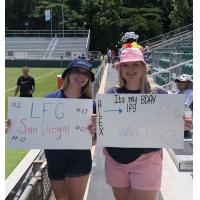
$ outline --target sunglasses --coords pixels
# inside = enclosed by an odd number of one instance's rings
[[[83,75],[89,78],[91,77],[90,72],[83,70],[85,71],[78,69],[71,69],[70,72],[70,74],[78,74]]]

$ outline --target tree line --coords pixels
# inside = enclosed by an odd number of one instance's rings
[[[193,17],[192,9],[193,5],[193,0],[5,0],[5,18],[6,30],[22,30],[29,29],[50,30],[50,22],[45,22],[44,13],[45,9],[52,9],[52,26],[53,30],[62,30],[63,26],[62,9],[63,7],[64,21],[64,28],[67,30],[77,30],[90,29],[91,33],[90,50],[99,50],[104,51],[108,47],[113,48],[120,39],[124,32],[129,31],[133,31],[140,36],[139,39],[141,41],[192,23]]]

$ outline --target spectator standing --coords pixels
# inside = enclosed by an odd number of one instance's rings
[[[158,148],[123,148],[107,147],[104,148],[105,160],[105,170],[106,180],[108,184],[112,186],[112,189],[116,200],[126,200],[130,199],[139,200],[156,200],[160,190],[162,173],[162,162],[163,156],[162,149]],[[120,57],[120,61],[115,64],[117,69],[119,73],[119,87],[113,87],[108,90],[107,93],[127,93],[132,94],[142,93],[167,94],[167,92],[160,88],[151,88],[151,86],[147,80],[147,73],[148,69],[142,53],[140,49],[136,48],[126,48],[121,52]]]
[[[186,117],[192,117],[193,105],[193,82],[191,76],[187,74],[183,74],[176,79],[175,78],[175,83],[177,83],[178,90],[177,94],[184,94],[185,98],[185,107]],[[184,133],[184,137],[185,139],[189,139],[192,138],[192,131],[191,133],[190,128],[186,127]],[[188,115],[190,116],[187,116]]]
[[[18,96],[23,97],[32,97],[33,94],[35,90],[35,81],[33,77],[29,75],[29,68],[27,66],[23,66],[25,67],[22,67],[22,71],[23,75],[18,78],[17,82],[17,86],[15,92],[15,96],[17,95],[18,91],[20,91],[20,95]]]
[[[121,39],[122,47],[119,52],[119,55],[124,49],[129,48],[137,48],[141,50],[143,52],[144,50],[142,46],[137,43],[137,41],[139,37],[139,35],[137,35],[133,32],[126,32]]]
[[[90,150],[84,150],[80,149],[76,150],[68,149],[61,149],[57,150],[53,149],[45,149],[45,155],[47,160],[47,164],[48,176],[50,180],[51,186],[57,200],[83,200],[84,195],[87,183],[91,169],[92,165],[91,152]],[[76,59],[69,63],[68,68],[63,72],[62,77],[64,81],[62,89],[48,94],[45,98],[65,98],[88,99],[92,99],[92,81],[94,81],[94,75],[91,70],[93,66],[87,60],[83,59]],[[92,144],[94,145],[96,142],[96,115],[91,115],[91,123],[87,127],[92,136]],[[9,118],[5,123],[6,132],[11,125],[12,124]],[[95,114],[95,102],[92,109]]]
[[[112,53],[110,49],[107,49],[107,58],[109,64],[111,61]]]
[[[56,199],[61,200],[82,200],[84,195],[87,183],[91,169],[92,165],[91,152],[90,150],[68,150],[70,149],[56,150],[46,149],[45,154],[47,161],[48,175],[50,180],[51,186],[54,192]],[[69,63],[67,70],[66,68],[62,75],[63,81],[63,85],[62,89],[46,95],[46,98],[65,98],[88,99],[92,99],[92,81],[94,81],[94,75],[92,72],[92,67],[91,63],[84,59],[76,59]],[[93,145],[95,140],[96,126],[96,120],[95,116],[91,116],[92,120],[88,128],[90,132],[93,136]],[[95,113],[95,103],[93,112]]]
[[[111,52],[111,58],[112,66],[114,69],[115,56],[115,51],[113,49]]]
[[[151,54],[151,50],[148,42],[145,46],[144,51],[144,55],[146,62],[149,62]]]
[[[193,98],[193,82],[191,76],[187,74],[183,74],[180,76],[176,79],[175,78],[175,83],[177,83],[178,90],[180,90],[176,93],[179,94],[184,94],[185,96],[185,105],[186,107],[190,107],[192,106]]]

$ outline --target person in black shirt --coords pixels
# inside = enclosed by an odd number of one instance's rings
[[[22,67],[22,69],[23,75],[18,78],[17,82],[17,86],[15,92],[15,97],[17,94],[19,90],[20,92],[20,97],[32,97],[32,95],[35,90],[35,82],[34,78],[29,75],[29,68],[26,66]]]

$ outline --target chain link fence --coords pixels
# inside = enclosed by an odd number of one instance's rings
[[[48,176],[47,169],[47,165],[42,169],[41,174],[41,181],[40,185],[41,191],[42,200],[56,200],[56,199],[53,192],[50,187],[50,182]]]

